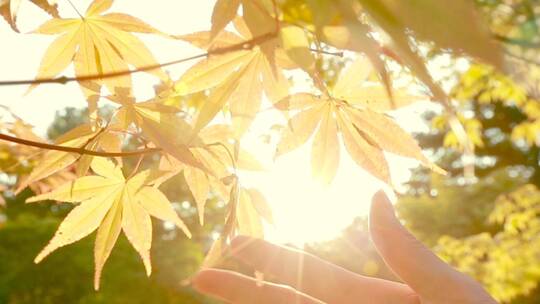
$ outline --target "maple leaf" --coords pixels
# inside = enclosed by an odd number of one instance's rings
[[[363,56],[358,56],[349,66],[344,69],[335,85],[331,89],[331,95],[336,98],[347,101],[347,103],[380,112],[384,112],[401,108],[423,100],[428,100],[427,96],[416,95],[408,93],[406,89],[393,87],[390,95],[386,87],[377,84],[366,85],[367,80],[373,71],[373,65],[371,60]]]
[[[205,128],[199,134],[201,139],[204,144],[198,147],[191,147],[190,150],[196,158],[210,170],[211,174],[196,167],[190,166],[176,159],[165,156],[161,158],[159,169],[161,176],[154,182],[158,184],[182,172],[187,185],[191,192],[196,203],[201,225],[204,223],[204,208],[211,189],[218,193],[225,201],[229,199],[229,189],[221,180],[231,175],[229,168],[245,170],[263,170],[262,165],[248,152],[242,148],[237,149],[236,158],[232,159],[234,147],[227,142],[227,139],[232,137],[233,132],[229,126],[225,125],[213,125]]]
[[[17,27],[17,16],[21,0],[0,0],[0,13],[3,17],[8,23],[14,31],[19,32],[19,30]],[[31,0],[29,1],[55,18],[59,18],[56,0]]]
[[[117,113],[117,117],[121,126],[126,129],[132,124],[140,128],[143,134],[158,147],[162,148],[165,152],[173,156],[181,162],[208,172],[209,168],[199,161],[190,150],[190,146],[201,143],[197,136],[192,136],[193,133],[192,128],[186,121],[177,115],[179,111],[178,108],[162,104],[159,99],[153,99],[142,102],[135,102],[134,99],[124,96],[110,96],[109,99],[122,105]]]
[[[178,94],[185,95],[209,89],[213,89],[208,98],[199,111],[195,121],[194,132],[198,132],[205,126],[229,103],[236,138],[241,136],[250,125],[260,107],[263,91],[272,101],[277,101],[288,94],[288,83],[276,59],[280,41],[276,38],[272,38],[257,45],[250,49],[244,49],[211,56],[199,62],[189,69],[175,84],[175,89]],[[178,37],[196,46],[210,50],[217,47],[230,47],[273,32],[275,28],[267,26],[275,23],[273,18],[267,13],[252,8],[247,11],[255,10],[260,17],[252,19],[251,14],[245,15],[243,19],[239,18],[234,19],[235,28],[241,35],[225,31],[220,32],[213,40],[211,32],[202,32]],[[243,2],[244,9],[250,6],[251,1]]]
[[[213,38],[220,32],[224,29],[226,25],[232,21],[236,16],[238,10],[240,6],[241,2],[240,0],[218,0],[215,5],[213,11],[211,23],[212,23],[211,38]]]
[[[97,229],[94,253],[96,270],[94,284],[97,291],[102,270],[116,242],[121,230],[123,230],[129,241],[141,257],[144,263],[147,275],[151,274],[150,250],[152,239],[152,228],[150,215],[165,221],[170,221],[176,224],[187,236],[191,237],[189,230],[181,220],[164,194],[157,189],[146,184],[150,171],[145,170],[128,179],[124,177],[120,167],[103,158],[95,158],[90,165],[96,175],[84,176],[66,184],[48,193],[26,199],[28,203],[45,200],[55,200],[63,202],[79,203],[66,217],[49,243],[34,259],[37,264],[51,253],[60,247],[73,243],[85,237]]]
[[[215,267],[223,258],[227,249],[226,240],[231,238],[235,235],[245,235],[260,238],[264,238],[264,231],[263,220],[273,225],[273,216],[270,208],[263,195],[255,189],[249,189],[240,187],[238,183],[238,179],[236,179],[231,186],[228,204],[228,212],[224,226],[221,235],[212,245],[203,263],[203,267]]]
[[[189,166],[187,166],[176,159],[172,158],[165,154],[160,160],[158,175],[160,175],[152,181],[156,186],[175,176],[182,172],[186,183],[191,192],[196,204],[199,218],[199,222],[202,226],[204,223],[204,216],[206,201],[212,186],[212,188],[220,190],[224,189],[225,193],[224,185],[217,186],[218,182],[216,178],[199,169]],[[201,157],[195,153],[194,154],[198,156],[201,161],[205,161],[207,159]]]
[[[264,237],[264,233],[262,221],[260,216],[252,201],[251,194],[246,189],[241,189],[239,195],[238,201],[235,212],[237,220],[237,224],[238,234],[243,235],[252,236],[258,238]]]
[[[370,34],[370,28],[365,24],[360,23],[357,19],[349,16],[348,19],[344,20],[344,24],[338,25],[328,25],[320,28],[321,38],[324,42],[339,49],[351,50],[351,51],[363,53],[368,57],[383,83],[391,101],[393,97],[393,88],[391,78],[385,62],[381,59],[382,47]]]
[[[292,95],[275,104],[278,109],[285,111],[298,111],[295,115],[289,119],[288,126],[284,131],[277,147],[276,157],[299,147],[308,141],[317,130],[313,143],[311,158],[313,174],[326,183],[330,183],[336,174],[339,163],[339,133],[341,133],[345,147],[354,161],[360,166],[379,179],[390,185],[391,181],[388,165],[383,153],[385,151],[403,156],[417,159],[423,164],[437,170],[441,171],[427,159],[414,139],[387,116],[371,109],[388,110],[401,106],[405,106],[422,98],[418,96],[412,96],[403,91],[394,95],[394,103],[390,102],[386,92],[379,87],[373,86],[366,87],[361,85],[371,72],[371,66],[366,58],[361,57],[343,72],[335,85],[330,91],[331,96],[317,96],[306,93]]]
[[[73,62],[76,76],[99,75],[129,70],[129,64],[138,68],[158,64],[150,51],[132,32],[161,34],[160,32],[142,21],[127,14],[115,13],[100,15],[111,7],[113,0],[94,0],[88,8],[83,18],[71,19],[55,18],[46,22],[33,32],[37,33],[51,35],[61,34],[48,48],[41,62],[36,79],[53,78],[66,69],[69,64]],[[84,93],[91,105],[90,113],[94,112],[101,87],[106,86],[111,93],[121,92],[128,95],[131,90],[131,76],[125,75],[111,78],[79,82]],[[161,68],[149,72],[165,81],[168,77]]]
[[[143,134],[158,146],[162,148],[166,154],[161,158],[159,172],[161,176],[154,179],[154,184],[160,184],[183,171],[186,182],[194,197],[198,210],[200,223],[204,224],[204,207],[211,188],[215,189],[225,198],[229,192],[219,179],[230,175],[229,168],[233,167],[251,170],[259,170],[263,168],[254,157],[243,149],[239,149],[237,159],[231,159],[233,148],[227,141],[235,134],[230,127],[225,125],[217,125],[209,126],[195,135],[189,124],[177,115],[178,109],[174,107],[163,105],[160,99],[155,99],[143,102],[136,102],[131,98],[124,96],[109,96],[111,100],[122,105],[117,114],[119,124],[127,128],[133,123],[141,129]],[[167,154],[171,156],[175,158],[168,158]]]

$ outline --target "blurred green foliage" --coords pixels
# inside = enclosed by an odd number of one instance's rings
[[[25,205],[23,200],[24,194],[14,199],[8,199],[5,217],[9,218],[4,222],[0,231],[0,268],[2,272],[0,279],[0,303],[206,303],[203,298],[181,283],[196,271],[203,258],[203,249],[200,243],[188,240],[175,230],[165,229],[161,223],[155,223],[154,231],[155,245],[152,250],[154,265],[154,273],[148,279],[137,255],[123,236],[113,251],[108,266],[103,275],[104,284],[100,292],[95,292],[92,287],[93,269],[93,237],[87,238],[52,255],[42,263],[36,265],[32,262],[36,254],[48,241],[61,221],[62,217],[70,208],[65,205],[42,204],[38,206]]]
[[[74,244],[56,252],[39,264],[33,264],[34,257],[50,239],[64,217],[72,208],[72,204],[57,204],[53,203],[25,204],[25,199],[33,194],[29,189],[15,196],[11,193],[3,193],[6,199],[6,207],[0,210],[0,303],[18,304],[23,303],[179,303],[215,303],[205,297],[198,294],[189,287],[189,277],[197,271],[211,242],[211,234],[219,229],[223,215],[221,204],[215,198],[208,201],[205,227],[199,225],[196,209],[191,195],[182,176],[180,175],[167,181],[162,187],[193,234],[193,239],[187,239],[184,234],[172,225],[159,221],[153,221],[153,244],[152,248],[153,274],[148,278],[138,255],[122,234],[113,250],[102,278],[103,283],[99,292],[94,291],[93,286],[94,259],[93,254],[94,234]],[[48,135],[52,138],[80,124],[86,116],[85,111],[73,108],[68,108],[57,113],[55,120],[48,130]],[[131,159],[126,165],[128,171],[133,165]],[[144,161],[151,162],[156,161],[150,157]],[[17,174],[16,169],[12,174]]]
[[[421,145],[431,150],[439,165],[449,171],[448,177],[435,176],[425,170],[416,170],[406,195],[400,198],[397,206],[399,214],[406,226],[425,243],[433,247],[443,258],[482,283],[495,298],[504,303],[537,303],[540,299],[538,284],[540,280],[540,227],[540,169],[540,130],[539,101],[534,94],[521,85],[487,67],[472,64],[459,78],[453,90],[453,96],[469,137],[476,145],[475,158],[473,164],[477,177],[475,181],[463,178],[464,163],[460,153],[461,148],[446,123],[444,114],[432,113],[426,116],[434,127],[426,134],[418,135]]]

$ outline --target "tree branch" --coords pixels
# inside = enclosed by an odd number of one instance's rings
[[[258,36],[240,43],[221,48],[211,49],[204,53],[163,63],[146,66],[132,70],[128,70],[109,73],[97,74],[71,77],[63,76],[52,78],[45,78],[29,80],[16,80],[0,81],[0,86],[38,84],[53,83],[64,84],[76,81],[86,81],[111,78],[128,75],[140,72],[144,72],[158,69],[164,67],[174,65],[193,60],[214,55],[218,55],[241,50],[248,50],[269,40],[275,38],[278,34],[278,32],[270,32],[265,34]]]
[[[7,141],[23,145],[49,150],[64,151],[62,152],[74,153],[82,155],[89,155],[105,157],[128,157],[160,152],[163,149],[157,148],[149,148],[131,151],[119,152],[102,152],[93,150],[89,150],[84,148],[70,147],[39,142],[24,139],[0,133],[0,140]]]
[[[213,55],[217,55],[240,50],[248,50],[267,41],[276,37],[279,32],[271,32],[258,36],[240,43],[221,48],[211,49],[205,53],[164,63],[146,66],[133,70],[128,70],[110,73],[91,75],[76,77],[68,77],[64,76],[53,78],[48,78],[28,80],[0,81],[0,86],[13,85],[41,84],[46,83],[56,83],[63,84],[75,81],[86,81],[90,80],[110,78],[127,75],[139,72],[148,71],[196,59]],[[162,148],[149,148],[132,151],[120,152],[103,152],[85,149],[84,145],[82,148],[73,147],[69,147],[33,141],[16,137],[9,135],[0,133],[0,140],[7,141],[23,145],[30,146],[42,149],[60,151],[82,155],[89,155],[105,157],[126,157],[137,156],[152,153],[161,152]]]

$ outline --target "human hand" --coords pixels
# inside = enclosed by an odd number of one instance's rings
[[[278,303],[307,304],[333,303],[346,304],[351,303],[402,304],[496,304],[495,300],[473,279],[457,271],[442,261],[403,227],[396,217],[392,205],[382,190],[374,196],[370,217],[370,232],[377,249],[386,263],[405,284],[362,276],[351,272],[304,252],[272,244],[262,240],[240,236],[231,241],[232,255],[259,271],[277,278],[281,284],[262,282],[235,272],[213,269],[203,270],[194,277],[193,286],[201,292],[233,304],[274,304]]]

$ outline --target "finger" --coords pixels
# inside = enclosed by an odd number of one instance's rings
[[[440,287],[444,286],[444,290],[462,290],[464,286],[463,281],[465,276],[455,270],[445,263],[419,241],[408,231],[403,227],[395,215],[393,207],[384,192],[380,191],[374,195],[370,217],[370,232],[377,249],[388,266],[405,282],[423,298],[433,298],[433,296],[440,296],[443,292]]]
[[[259,282],[254,279],[235,272],[213,269],[208,269],[200,272],[195,276],[192,282],[195,289],[202,293],[215,297],[228,303],[239,304],[275,304],[279,303],[296,304],[324,304],[324,303],[301,293],[288,286],[274,284],[266,282]]]
[[[302,292],[328,303],[338,303],[342,304],[355,303],[418,303],[413,291],[408,287],[402,284],[358,275],[320,259],[310,254],[290,248],[280,246],[258,239],[240,236],[231,241],[231,254],[260,271],[276,277],[280,282],[293,287]]]

